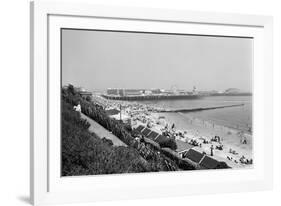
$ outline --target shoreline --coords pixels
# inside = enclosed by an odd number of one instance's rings
[[[222,129],[227,130],[231,132],[242,132],[248,135],[252,135],[253,134],[248,131],[250,130],[246,130],[244,127],[243,130],[240,126],[240,128],[232,126],[230,126],[218,123],[213,120],[206,120],[202,118],[195,117],[192,115],[191,114],[190,119],[194,119],[201,122],[204,122],[204,124],[214,126],[212,127],[217,127]],[[184,113],[180,112],[177,112],[177,114],[181,115],[185,118],[187,118]]]
[[[253,159],[252,148],[252,136],[249,134],[247,134],[248,143],[243,145],[240,141],[240,137],[238,136],[239,130],[228,128],[224,126],[225,130],[221,130],[219,125],[215,125],[215,128],[205,127],[195,122],[189,122],[186,117],[184,117],[177,113],[154,113],[153,116],[157,118],[164,116],[165,121],[170,125],[175,124],[175,131],[179,132],[184,133],[186,138],[179,138],[180,141],[187,142],[191,140],[195,140],[201,143],[203,145],[201,147],[197,146],[192,147],[197,151],[204,152],[208,155],[210,155],[210,148],[212,144],[215,147],[219,145],[217,142],[211,142],[211,138],[215,136],[219,136],[222,138],[221,142],[223,146],[223,150],[218,150],[214,149],[214,158],[221,161],[225,161],[227,164],[233,168],[247,168],[253,166],[251,165],[240,164],[239,161],[242,155],[249,159]],[[229,149],[235,150],[238,154],[229,153]],[[202,139],[209,141],[210,143],[206,144],[202,143]],[[227,156],[233,159],[231,160],[227,159]],[[238,163],[233,162],[236,160]]]

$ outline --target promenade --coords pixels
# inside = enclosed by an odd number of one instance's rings
[[[90,124],[89,131],[95,133],[99,138],[103,138],[103,137],[112,141],[114,146],[123,146],[127,147],[128,146],[117,137],[102,126],[95,121],[84,114],[83,113],[79,113],[81,114],[81,118],[86,119]]]

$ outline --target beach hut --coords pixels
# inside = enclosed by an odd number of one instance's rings
[[[187,158],[193,161],[194,162],[199,163],[202,159],[204,156],[205,155],[193,149],[189,149],[183,156],[185,158]]]
[[[162,142],[166,141],[167,139],[167,137],[163,135],[160,135],[156,137],[155,140],[155,141],[159,143]]]
[[[210,169],[214,169],[218,167],[219,163],[218,161],[206,155],[205,155],[201,161],[200,161],[199,165],[205,168]]]
[[[144,142],[159,150],[160,149],[160,145],[152,140],[151,140],[148,138],[144,138]]]
[[[146,137],[152,132],[150,129],[146,128],[140,132]]]
[[[177,148],[176,152],[178,152],[178,154],[182,156],[182,154],[186,152],[190,149],[194,147],[193,145],[187,143],[180,140],[176,140]]]
[[[141,132],[145,127],[143,125],[139,125],[134,131],[138,132],[142,133]]]
[[[157,132],[153,131],[151,131],[149,135],[147,137],[150,139],[154,140],[159,134]]]

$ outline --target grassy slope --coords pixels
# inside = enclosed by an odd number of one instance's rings
[[[139,154],[133,148],[117,147],[112,146],[111,142],[107,140],[103,140],[99,138],[94,134],[88,131],[89,124],[80,118],[80,113],[73,111],[72,107],[69,103],[63,102],[62,109],[62,163],[62,176],[77,175],[109,174],[118,173],[145,172],[151,170],[143,163]]]

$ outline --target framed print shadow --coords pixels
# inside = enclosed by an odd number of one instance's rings
[[[272,18],[265,16],[244,15],[150,9],[128,8],[66,3],[32,2],[31,8],[31,200],[35,205],[42,204],[144,198],[225,192],[236,192],[268,189],[272,188],[272,89]]]

